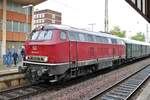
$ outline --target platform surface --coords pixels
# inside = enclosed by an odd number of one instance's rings
[[[136,100],[150,100],[150,81],[147,86],[146,86],[142,92]]]

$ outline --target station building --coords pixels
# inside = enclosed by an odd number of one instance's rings
[[[32,15],[34,14],[33,10],[34,5],[37,5],[38,4],[47,0],[0,0],[0,55],[2,58],[2,55],[6,54],[6,49],[9,48],[13,48],[17,49],[21,48],[21,47],[26,39],[26,33],[30,32],[33,25],[32,24]],[[29,5],[33,5],[33,6],[27,6]]]
[[[50,24],[61,24],[62,22],[61,23],[62,19],[61,21],[62,17],[62,14],[59,12],[48,9],[43,9],[45,10],[36,10],[34,13],[34,28],[45,25]]]

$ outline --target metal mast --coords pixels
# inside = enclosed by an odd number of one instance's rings
[[[105,30],[104,28],[105,32],[108,32],[108,0],[105,0],[105,20],[104,25],[105,23]]]

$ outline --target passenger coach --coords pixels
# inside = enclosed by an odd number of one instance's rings
[[[19,69],[25,72],[27,77],[34,82],[41,80],[49,80],[50,82],[54,82],[62,79],[66,79],[82,75],[99,70],[105,68],[112,66],[113,64],[117,64],[122,62],[125,61],[126,55],[126,49],[125,45],[124,40],[121,39],[114,36],[110,35],[100,32],[99,33],[82,30],[68,26],[58,25],[49,25],[47,26],[43,26],[42,28],[36,29],[32,31],[30,40],[26,41],[25,44],[25,48],[26,58],[22,65]]]

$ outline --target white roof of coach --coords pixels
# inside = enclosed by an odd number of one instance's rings
[[[60,29],[65,30],[74,31],[78,32],[85,33],[93,35],[102,36],[110,38],[120,39],[121,41],[121,38],[108,34],[107,34],[104,32],[94,32],[82,29],[75,28],[67,25],[60,25],[50,24],[46,26],[43,27],[46,29]]]
[[[149,45],[150,47],[150,43],[143,42],[135,40],[128,39],[126,38],[121,38],[127,43],[139,44],[144,45]]]

